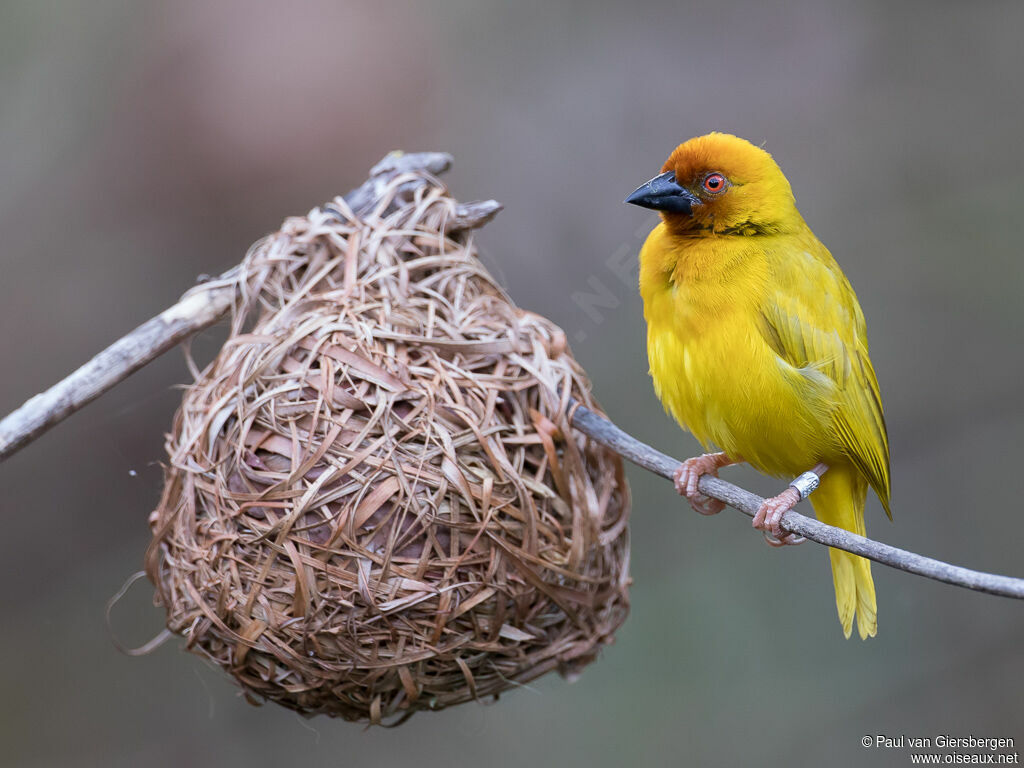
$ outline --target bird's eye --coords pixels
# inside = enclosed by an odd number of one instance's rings
[[[726,179],[722,174],[715,172],[717,173],[712,173],[705,177],[703,184],[704,190],[712,194],[717,194],[724,190],[726,186]]]

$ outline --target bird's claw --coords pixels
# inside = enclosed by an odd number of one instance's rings
[[[701,476],[706,474],[716,477],[718,470],[721,465],[720,456],[715,454],[705,454],[698,457],[691,458],[683,462],[674,474],[674,483],[676,491],[681,495],[685,496],[694,510],[700,514],[708,516],[720,513],[725,506],[724,502],[705,495],[699,491],[698,483]]]
[[[763,532],[766,543],[774,547],[801,544],[805,538],[781,529],[781,522],[783,515],[794,507],[800,500],[800,493],[795,488],[788,488],[777,496],[765,500],[754,517],[752,525]]]
[[[806,541],[805,537],[801,536],[791,532],[785,534],[779,538],[775,538],[770,532],[762,531],[765,542],[769,545],[776,548],[788,545],[798,545]]]

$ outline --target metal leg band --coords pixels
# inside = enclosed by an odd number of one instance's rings
[[[807,471],[795,478],[788,486],[796,489],[800,496],[801,501],[805,500],[820,484],[820,479],[818,475],[811,471]]]

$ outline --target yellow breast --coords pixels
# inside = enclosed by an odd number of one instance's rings
[[[651,234],[641,254],[641,286],[648,329],[648,357],[655,390],[668,411],[706,447],[717,446],[734,458],[739,456],[763,472],[779,476],[799,474],[817,461],[828,439],[810,405],[803,400],[790,374],[764,339],[759,326],[759,307],[768,273],[755,251],[724,253],[717,237],[683,245],[695,251],[682,260],[663,249],[678,247],[667,239],[662,226]],[[712,259],[704,260],[700,249],[717,249]]]

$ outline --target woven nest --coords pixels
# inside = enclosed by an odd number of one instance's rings
[[[393,723],[413,713],[491,696],[552,670],[570,674],[592,661],[627,616],[629,496],[620,458],[569,428],[563,416],[569,395],[595,409],[586,376],[567,350],[564,334],[548,320],[516,308],[477,259],[469,231],[444,233],[457,205],[436,180],[428,179],[404,200],[397,180],[388,187],[374,214],[358,217],[342,199],[295,219],[251,249],[240,271],[243,298],[234,314],[233,332],[214,361],[188,387],[167,442],[169,461],[162,500],[152,515],[147,570],[171,630],[186,637],[188,646],[231,673],[254,704],[267,698],[306,714],[322,713],[373,723]]]

